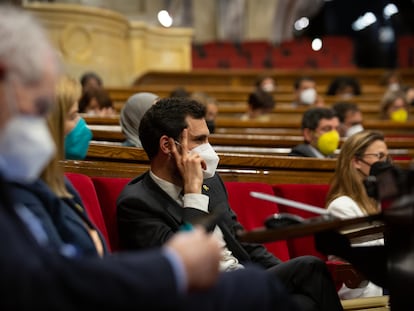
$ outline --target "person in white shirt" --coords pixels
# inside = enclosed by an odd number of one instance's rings
[[[360,217],[379,213],[381,209],[379,202],[367,195],[363,181],[369,175],[372,164],[378,161],[389,161],[390,159],[384,137],[380,132],[364,131],[355,134],[348,138],[341,147],[341,151],[338,157],[335,171],[327,197],[327,208],[330,214],[340,218],[349,218]],[[365,280],[356,288],[351,289],[344,285],[338,293],[341,299],[347,299],[365,297],[379,296],[383,294],[383,289],[370,282]],[[358,244],[353,246],[363,246],[384,245],[383,239],[380,239]]]

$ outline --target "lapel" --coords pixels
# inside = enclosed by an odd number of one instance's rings
[[[178,226],[182,224],[183,212],[183,208],[173,199],[156,184],[150,176],[148,172],[144,177],[143,182],[149,192],[145,194],[148,199],[147,201],[151,207],[157,208],[166,211],[168,215],[174,219]]]

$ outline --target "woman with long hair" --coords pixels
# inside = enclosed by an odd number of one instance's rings
[[[352,218],[375,214],[380,212],[380,206],[379,202],[368,196],[363,181],[369,175],[372,164],[378,161],[389,161],[390,159],[387,146],[381,133],[373,131],[364,131],[355,134],[348,138],[342,146],[337,160],[335,173],[331,182],[331,186],[327,196],[327,208],[330,214],[340,218]],[[342,299],[376,296],[382,295],[382,289],[371,282],[363,281],[356,289],[350,289],[345,285],[340,289],[338,293]],[[371,241],[358,244],[360,245],[383,245],[383,239],[379,239]]]

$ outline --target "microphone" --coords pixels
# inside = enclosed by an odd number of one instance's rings
[[[311,205],[291,200],[259,192],[253,192],[255,191],[249,193],[253,197],[264,200],[285,205],[302,210],[303,210],[315,213],[321,215],[326,215],[329,213],[326,209]]]

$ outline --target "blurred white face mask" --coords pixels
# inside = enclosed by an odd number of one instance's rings
[[[13,181],[28,182],[33,182],[38,178],[41,172],[51,159],[55,152],[55,145],[48,128],[46,121],[44,117],[34,116],[17,115],[10,120],[5,126],[0,133],[0,153],[1,169],[6,179]]]
[[[209,143],[205,143],[198,146],[194,148],[189,152],[193,153],[197,153],[203,158],[206,163],[206,168],[203,172],[203,179],[205,179],[213,177],[217,168],[219,162],[219,158],[217,154],[213,148]]]
[[[347,130],[345,134],[346,137],[349,137],[355,134],[364,130],[363,126],[360,124],[356,124],[347,129]]]
[[[270,83],[266,83],[264,84],[263,84],[261,88],[262,88],[263,91],[268,92],[269,92],[269,93],[274,91],[275,89],[275,88],[274,84]]]
[[[304,90],[300,93],[300,102],[304,104],[310,105],[315,103],[317,96],[316,90],[313,88],[309,88]]]

